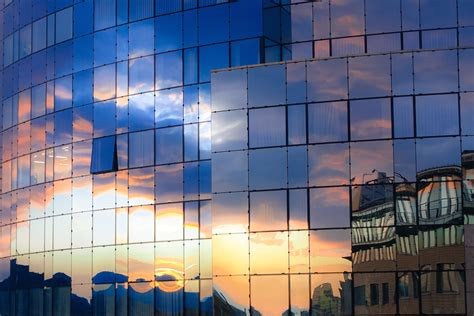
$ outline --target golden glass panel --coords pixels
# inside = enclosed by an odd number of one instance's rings
[[[240,315],[249,315],[250,310],[249,297],[249,276],[222,276],[218,277],[214,277],[213,280],[214,306],[214,314],[219,315],[224,315],[234,313],[235,308],[236,309],[241,312]]]
[[[212,247],[213,251],[212,266],[213,275],[229,275],[248,274],[249,270],[248,256],[249,250],[249,236],[246,234],[237,234],[215,235],[212,238]],[[232,257],[232,261],[228,259]]]
[[[266,232],[264,233],[258,233],[250,234],[250,274],[256,274],[281,273],[288,273],[288,232]]]
[[[181,281],[181,287],[183,286],[182,282],[184,273],[184,262],[183,253],[184,255],[183,242],[181,241],[176,241],[174,242],[165,242],[155,243],[155,280],[160,281]]]
[[[199,276],[199,240],[190,240],[184,242],[184,269],[185,279],[189,280],[192,279],[197,279]]]
[[[141,244],[129,245],[129,256],[128,261],[129,265],[129,281],[149,281],[154,280],[154,243],[149,243],[147,244]]]
[[[309,231],[289,231],[289,242],[290,270],[291,273],[309,273]]]
[[[311,231],[310,236],[311,271],[312,272],[339,272],[352,271],[351,252],[351,230],[320,230],[318,231]]]
[[[157,205],[156,208],[155,223],[156,227],[155,240],[158,241],[175,240],[179,240],[183,239],[183,203],[173,203],[171,204]]]
[[[278,316],[285,315],[289,308],[289,300],[288,277],[287,275],[273,275],[271,276],[252,276],[250,280],[251,297],[250,297],[252,313],[258,315]]]
[[[154,215],[154,206],[138,206],[129,208],[129,217],[128,221],[129,233],[129,242],[142,242],[153,241],[154,223],[153,219]]]
[[[290,305],[292,315],[297,316],[303,316],[308,315],[310,306],[310,301],[309,296],[310,292],[309,285],[309,275],[304,274],[302,275],[290,275],[290,297],[291,307]]]

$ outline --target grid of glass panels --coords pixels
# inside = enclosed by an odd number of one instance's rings
[[[472,17],[474,13],[474,4],[469,0],[388,0],[384,1],[374,0],[334,0],[312,1],[301,0],[283,1],[270,1],[265,2],[264,17],[265,53],[266,61],[293,60],[333,57],[364,54],[385,53],[404,50],[409,51],[420,49],[442,49],[473,45],[474,23]]]
[[[262,31],[262,3],[258,1],[176,0],[159,1],[105,0],[86,1],[58,0],[7,0],[0,3],[0,50],[3,54],[1,78],[1,131],[0,292],[0,314],[9,315],[34,313],[59,315],[168,314],[208,315],[212,313],[210,130],[210,70],[260,62],[260,38]],[[248,11],[252,12],[252,22],[247,21]]]
[[[423,51],[273,64],[214,72],[212,76],[212,232],[214,301],[215,311],[238,310],[239,314],[249,310],[253,315],[314,314],[404,314],[433,313],[464,314],[466,310],[466,284],[472,281],[469,255],[465,259],[464,230],[472,220],[472,167],[470,161],[474,144],[472,125],[474,86],[470,73],[474,66],[474,49]]]

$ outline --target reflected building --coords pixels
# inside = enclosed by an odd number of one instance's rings
[[[474,3],[470,0],[89,0],[5,0],[0,3],[0,49],[2,53],[0,79],[0,315],[186,315],[289,316],[371,314],[472,314],[474,310],[474,171]]]

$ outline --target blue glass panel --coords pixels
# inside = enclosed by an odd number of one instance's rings
[[[156,92],[155,99],[155,128],[169,126],[178,125],[182,124],[183,120],[183,103],[182,88],[177,88],[175,89],[164,90]]]
[[[183,152],[182,143],[183,136],[182,133],[182,127],[170,127],[172,128],[156,129],[156,164],[162,164],[167,163],[178,162],[182,161]]]
[[[231,3],[230,8],[230,36],[231,40],[240,39],[256,36],[261,36],[263,33],[263,18],[262,5],[261,1],[249,0],[242,0],[237,2]]]
[[[130,21],[135,21],[141,19],[147,18],[153,16],[153,6],[154,0],[135,0],[129,2],[129,14]]]
[[[229,54],[228,43],[219,44],[201,47],[199,51],[199,78],[200,82],[210,81],[211,77],[211,70],[223,68],[227,68],[229,65]]]
[[[72,109],[67,110],[55,113],[54,120],[55,131],[54,135],[55,145],[60,145],[72,142]]]
[[[97,138],[93,140],[92,159],[90,172],[93,174],[100,173],[109,172],[117,170],[117,160],[116,149],[115,136],[109,136],[111,137]]]
[[[93,28],[93,0],[87,0],[76,4],[74,8],[74,37],[78,37],[92,32]]]
[[[273,65],[264,67],[250,68],[248,71],[248,103],[250,107],[269,105],[285,104],[286,98],[286,89],[285,85],[286,77],[284,65]],[[272,78],[272,80],[268,80],[265,78]]]
[[[420,0],[420,22],[422,28],[434,28],[451,27],[455,27],[457,23],[457,10],[456,1],[432,0]]]
[[[129,93],[132,94],[149,91],[152,91],[154,86],[154,56],[145,57],[129,60]]]
[[[94,66],[98,66],[110,63],[115,62],[116,56],[116,52],[115,48],[116,44],[116,28],[112,28],[99,32],[94,33]]]
[[[98,0],[94,2],[94,26],[95,30],[98,30],[113,26],[115,25],[116,1],[114,0]]]
[[[155,89],[159,90],[160,89],[174,87],[182,85],[183,77],[183,68],[182,51],[173,52],[156,55],[156,74]]]
[[[129,24],[129,58],[134,58],[152,54],[154,49],[154,24],[152,18],[147,20]]]
[[[153,131],[153,130],[129,134],[129,168],[148,166],[153,165],[154,161],[154,138]]]
[[[264,147],[284,145],[286,144],[286,107],[274,107],[270,108],[249,110],[249,147]]]
[[[254,150],[249,152],[249,177],[250,189],[273,189],[286,187],[287,181],[287,154],[285,149],[277,148],[273,148],[267,149]]]
[[[260,49],[260,39],[256,38],[256,39],[243,40],[231,42],[231,66],[234,67],[247,65],[258,64],[261,62]]]
[[[160,17],[157,17],[155,21],[155,32],[156,36],[155,41],[155,49],[157,53],[179,49],[181,48],[183,40],[183,35],[182,14],[172,14],[164,16]],[[189,14],[188,12],[185,13]]]
[[[146,93],[128,97],[129,101],[128,107],[129,111],[129,131],[135,131],[153,128],[154,124],[153,111],[154,113],[154,93]]]
[[[88,36],[81,37],[74,40],[74,71],[79,71],[93,67],[93,52],[94,54],[93,45],[93,37],[90,35]]]
[[[183,27],[184,31],[183,36],[183,41],[184,47],[188,47],[195,46],[197,45],[198,37],[198,32],[197,25],[198,21],[197,14],[197,10],[192,10],[190,11],[185,11],[183,15]]]
[[[115,115],[115,110],[116,106],[115,104],[115,100],[109,100],[111,101],[106,101],[94,104],[93,109],[94,107],[94,137],[99,137],[114,134],[115,132],[115,120],[110,118]]]
[[[73,79],[73,105],[76,107],[84,104],[93,103],[93,89],[92,85],[93,79],[93,74],[92,70],[86,70],[81,72],[75,73]]]
[[[199,11],[199,41],[202,45],[220,42],[228,40],[229,36],[229,7],[226,5],[219,5],[204,8]]]
[[[430,136],[453,135],[459,134],[458,98],[458,94],[452,94],[448,95],[424,96],[416,96],[416,116],[417,136]]]

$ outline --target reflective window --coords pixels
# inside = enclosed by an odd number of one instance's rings
[[[107,137],[94,139],[93,144],[91,166],[91,173],[96,173],[109,172],[117,170],[117,156],[116,151],[115,136],[110,136],[112,137]]]
[[[169,126],[178,125],[182,124],[183,120],[183,98],[182,89],[176,88],[177,89],[163,90],[155,93],[155,128]]]
[[[347,144],[330,144],[326,145],[308,146],[309,184],[319,186],[348,184],[349,178],[349,150]]]
[[[145,57],[133,59],[129,60],[129,93],[132,94],[149,91],[152,91],[154,88],[154,57],[153,56],[149,57]]]
[[[154,161],[154,138],[153,131],[143,131],[145,132],[129,133],[129,168],[137,167],[141,167],[151,165],[153,165]]]
[[[394,137],[414,137],[414,118],[413,97],[401,97],[399,98],[393,98],[393,111],[394,133]]]
[[[272,275],[270,276],[251,276],[250,288],[252,307],[254,310],[258,311],[263,315],[280,315],[289,309],[288,277],[281,275]],[[281,289],[278,291],[271,290],[275,288]]]
[[[180,13],[178,14],[174,14],[163,16],[157,17],[155,21],[155,31],[156,35],[155,40],[155,48],[157,53],[174,50],[176,49],[180,49],[183,41],[183,37],[182,14]]]
[[[392,141],[375,141],[371,142],[351,143],[351,169],[352,183],[365,183],[368,181],[374,180],[379,172],[385,173],[387,176],[391,176],[393,172],[393,156]]]
[[[156,156],[155,158],[156,164],[162,164],[167,163],[178,162],[182,161],[183,157],[182,140],[182,127],[172,127],[170,128],[158,129],[155,131],[156,143]]]
[[[310,228],[335,228],[350,227],[349,191],[348,188],[340,187],[334,187],[330,188],[324,188],[310,189]]]
[[[347,102],[333,102],[331,103],[326,103],[310,104],[308,107],[308,126],[309,142],[313,143],[314,142],[341,141],[347,140]]]
[[[287,227],[287,200],[286,191],[268,191],[264,192],[250,192],[250,227],[251,231],[271,230],[286,229]]]
[[[247,147],[247,114],[245,110],[233,111],[213,113],[212,117],[213,145],[213,150],[215,151],[230,150],[243,149]]]
[[[245,108],[247,103],[246,93],[247,83],[247,72],[244,70],[236,70],[234,71],[229,71],[213,73],[212,76],[212,87],[213,99],[212,103],[213,111],[227,110]]]
[[[254,150],[249,152],[249,183],[250,189],[264,189],[285,188],[287,181],[286,166],[287,154],[285,148],[273,148],[267,149]]]
[[[272,66],[267,66],[263,67],[251,68],[248,71],[248,103],[250,107],[270,105],[284,104],[286,99],[285,78],[285,69],[284,65],[274,65]],[[267,78],[272,78],[271,81],[265,79]]]
[[[458,94],[452,94],[450,95],[422,96],[416,97],[416,114],[417,136],[430,136],[451,135],[455,135],[459,133],[458,108]]]
[[[182,85],[183,78],[182,77],[183,68],[182,63],[182,51],[177,51],[173,52],[156,55],[156,68],[155,89],[159,90],[160,89],[174,87]]]
[[[129,111],[129,131],[136,131],[146,129],[153,128],[154,125],[152,112],[154,111],[154,93],[145,93],[143,94],[135,95],[129,97],[128,109]]]
[[[442,1],[438,0],[434,1],[422,0],[420,2],[420,23],[422,28],[432,28],[451,27],[456,26],[457,14],[456,7],[456,3],[453,1]]]
[[[368,33],[391,32],[400,30],[400,14],[401,10],[400,5],[400,1],[396,0],[390,0],[383,3],[379,1],[375,0],[370,0],[366,2],[366,28]]]
[[[172,204],[165,204],[156,206],[155,222],[155,240],[158,241],[175,240],[179,240],[183,239],[183,203],[174,203]]]
[[[72,20],[73,15],[73,11],[72,7],[65,9],[56,13],[56,43],[57,43],[70,39],[72,36],[73,18]]]
[[[255,274],[265,274],[270,273],[274,274],[281,273],[288,273],[288,234],[285,232],[266,232],[264,233],[254,233],[250,234],[250,273]],[[267,258],[272,258],[275,260],[269,261]]]
[[[153,167],[146,168],[134,169],[129,170],[129,175],[128,182],[129,190],[128,203],[130,206],[148,204],[154,204],[154,176]]]
[[[247,189],[248,183],[248,158],[246,152],[224,152],[222,153],[217,153],[212,155],[213,172],[212,173],[212,187],[214,192],[223,192],[244,190]],[[231,164],[234,168],[228,168],[229,164]]]
[[[307,64],[307,81],[308,101],[320,101],[333,100],[346,99],[348,94],[347,81],[347,61],[344,59],[332,59],[330,60],[324,60],[309,62]]]
[[[129,27],[129,58],[134,58],[143,56],[148,55],[153,53],[154,45],[154,25],[152,19],[146,20],[130,24]]]
[[[286,144],[286,111],[285,107],[272,107],[274,108],[255,109],[249,111],[249,143],[250,147],[263,147],[283,145]]]
[[[414,54],[415,93],[425,93],[446,92],[457,91],[458,81],[457,76],[457,56],[455,51],[437,51],[433,52],[419,52]]]
[[[99,66],[115,62],[116,58],[116,49],[110,49],[111,47],[115,47],[116,43],[116,28],[112,28],[104,31],[94,33],[94,66]]]
[[[311,271],[320,272],[348,272],[352,270],[352,262],[346,258],[351,258],[352,247],[351,246],[351,229],[345,230],[325,230],[311,231],[310,237]]]
[[[129,208],[129,242],[140,242],[153,241],[154,227],[154,206],[138,206]]]
[[[227,43],[222,44],[218,44],[200,47],[199,52],[199,76],[200,82],[210,81],[211,77],[211,70],[223,68],[227,68],[229,65],[229,47]]]
[[[446,137],[444,138],[429,138],[417,140],[416,146],[417,168],[417,172],[441,166],[460,166],[460,142],[459,137]]]
[[[386,55],[381,55],[379,56],[349,58],[349,93],[352,99],[353,98],[385,96],[390,94],[391,81],[390,74],[390,58]]]
[[[111,78],[115,78],[115,65],[109,65],[107,66],[101,67],[94,69],[94,100],[98,101],[102,100],[106,100],[115,97],[115,81],[109,79]]]
[[[351,140],[358,140],[382,138],[390,138],[392,134],[391,104],[389,99],[371,99],[369,100],[360,100],[350,101],[350,108]]]

